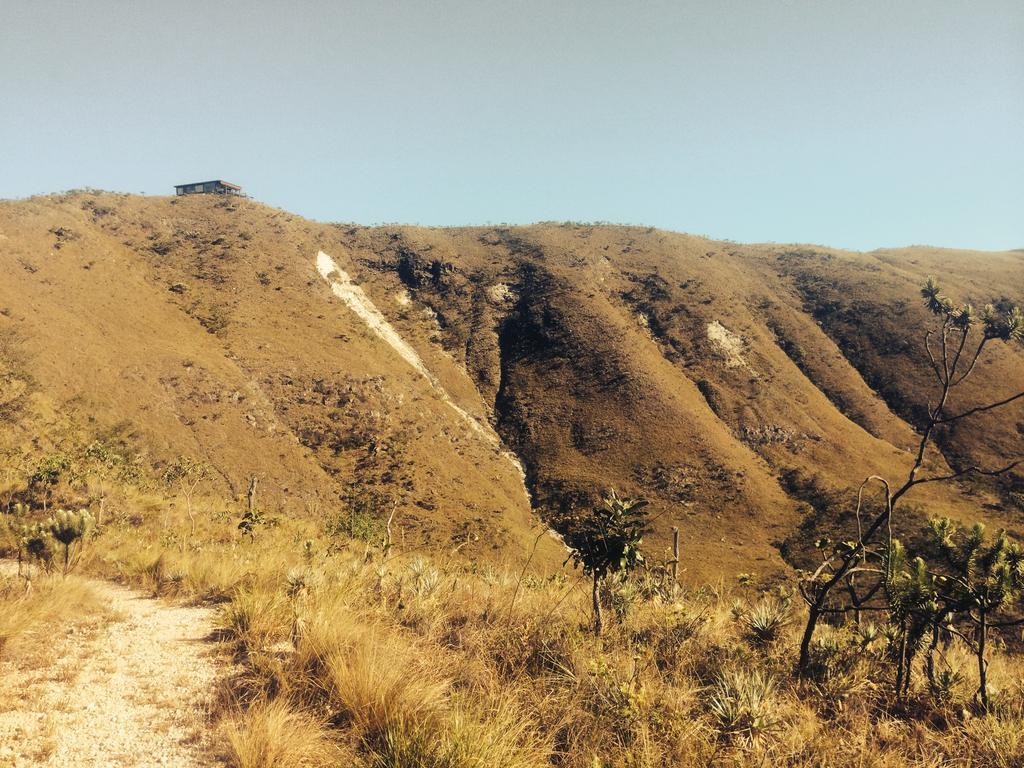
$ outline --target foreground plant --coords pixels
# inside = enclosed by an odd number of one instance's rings
[[[776,685],[773,679],[762,671],[731,670],[722,674],[717,681],[710,698],[709,709],[715,720],[720,733],[728,739],[740,739],[752,745],[780,727],[780,720],[777,716]]]
[[[76,512],[65,510],[58,510],[47,524],[48,529],[53,538],[64,546],[63,572],[66,576],[70,569],[70,558],[73,545],[82,543],[94,524],[94,519],[87,510],[83,509]]]
[[[595,634],[600,635],[603,627],[600,593],[603,581],[610,574],[627,575],[645,562],[640,549],[647,526],[647,518],[643,511],[647,504],[646,500],[620,498],[613,489],[602,504],[587,514],[574,517],[562,539],[571,552],[570,557],[575,567],[580,567],[592,580],[592,603]]]
[[[1024,341],[1024,313],[1016,306],[1002,314],[989,304],[979,315],[970,304],[956,305],[942,293],[934,278],[929,278],[921,293],[927,308],[939,321],[938,328],[924,332],[923,343],[932,371],[938,384],[938,393],[928,409],[913,463],[905,481],[895,489],[884,477],[871,476],[861,484],[857,508],[858,531],[856,540],[844,542],[825,554],[821,566],[800,580],[801,593],[808,606],[808,617],[800,645],[798,671],[803,677],[808,674],[811,663],[811,645],[819,620],[828,613],[858,612],[880,593],[890,575],[889,566],[892,543],[891,521],[895,509],[908,492],[921,484],[950,482],[969,476],[993,477],[1005,474],[1024,464],[1024,459],[1015,459],[1002,466],[989,468],[973,465],[949,472],[926,473],[925,459],[938,429],[955,425],[964,428],[964,421],[977,414],[994,411],[1024,398],[1024,390],[994,401],[950,413],[950,395],[967,383],[975,372],[986,348],[993,342],[1011,343]],[[864,527],[861,522],[861,503],[865,487],[876,482],[884,489],[884,508]],[[837,586],[846,591],[848,603],[838,603],[832,595]],[[887,532],[887,542],[878,539]]]

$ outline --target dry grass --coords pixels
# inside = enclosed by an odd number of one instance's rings
[[[606,634],[596,639],[589,630],[589,595],[573,576],[544,579],[502,571],[397,554],[384,561],[360,548],[305,547],[301,528],[286,524],[253,542],[219,541],[202,531],[190,548],[146,546],[157,534],[149,529],[109,530],[92,544],[86,567],[191,600],[217,599],[219,630],[241,665],[222,717],[227,750],[235,766],[344,764],[427,768],[649,766],[677,765],[882,766],[922,765],[1019,766],[1024,700],[1021,659],[996,651],[989,670],[998,711],[988,719],[973,715],[974,659],[959,642],[944,651],[945,661],[962,676],[941,702],[932,701],[918,663],[909,703],[895,703],[884,635],[868,642],[847,628],[821,627],[815,649],[823,674],[811,682],[796,681],[792,671],[801,611],[774,592],[724,586],[682,591],[670,598],[639,584],[617,591]],[[73,578],[38,583],[30,599],[16,593],[17,580],[4,581],[2,627],[9,636],[60,618],[82,599]]]
[[[235,768],[306,768],[340,764],[340,750],[326,736],[324,726],[303,713],[295,711],[283,700],[256,703],[226,722],[224,730],[229,750],[229,763]]]
[[[332,647],[321,658],[323,668],[321,681],[337,714],[344,717],[363,741],[372,742],[388,731],[398,728],[410,728],[429,722],[441,712],[446,704],[448,683],[431,675],[425,658],[399,643],[385,633],[371,630],[360,633],[349,642]]]
[[[253,712],[255,726],[234,729],[233,744],[259,755],[261,739],[276,721],[294,714],[303,734],[318,733],[323,743],[343,744],[368,765],[441,767],[559,765],[564,767],[695,765],[865,766],[944,765],[1016,766],[1023,699],[1020,659],[997,653],[992,660],[993,683],[1000,688],[998,713],[986,719],[972,715],[972,658],[955,643],[945,657],[964,677],[943,703],[932,702],[919,669],[909,705],[897,707],[889,693],[893,681],[882,638],[857,656],[850,631],[823,627],[817,653],[831,658],[828,675],[809,684],[796,681],[793,669],[799,611],[792,608],[793,622],[768,621],[770,638],[751,630],[751,616],[765,603],[778,612],[777,596],[721,588],[686,592],[671,600],[634,595],[602,639],[588,632],[587,595],[570,580],[525,580],[512,603],[517,577],[395,557],[383,565],[344,552],[305,563],[241,589],[222,611],[224,632],[245,649],[245,674],[237,680],[238,712]]]
[[[161,535],[183,521],[156,516],[141,526],[110,526],[90,544],[82,567],[187,600],[219,602],[218,629],[241,665],[221,714],[227,751],[235,766],[345,764],[387,767],[456,768],[559,766],[566,768],[723,765],[834,766],[1019,766],[1024,700],[1021,659],[996,650],[989,666],[997,713],[985,719],[972,714],[977,683],[973,656],[958,642],[944,650],[944,662],[961,675],[939,703],[931,698],[918,662],[909,702],[900,706],[890,694],[893,682],[884,633],[868,642],[848,628],[821,627],[814,652],[822,672],[815,681],[796,681],[793,669],[802,613],[777,590],[715,585],[668,596],[642,581],[614,591],[605,636],[596,639],[589,630],[589,593],[574,575],[547,578],[399,553],[383,561],[376,551],[314,536],[310,547],[308,524],[291,520],[249,542],[203,521],[189,546],[162,546]],[[28,600],[16,592],[17,580],[5,581],[0,626],[9,637],[58,619],[80,602],[74,577],[40,581]]]
[[[96,608],[95,598],[85,583],[73,576],[63,578],[55,576],[35,575],[30,581],[14,575],[0,576],[0,658],[4,657],[19,641],[27,636],[37,635],[46,628],[64,624],[87,615]]]

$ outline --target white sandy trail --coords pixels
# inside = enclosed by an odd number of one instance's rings
[[[0,766],[70,768],[147,768],[159,766],[194,768],[219,764],[213,754],[212,731],[208,718],[220,671],[214,644],[205,641],[212,631],[212,610],[170,605],[116,585],[89,579],[89,586],[116,616],[98,631],[38,638],[39,642],[52,644],[55,663],[42,669],[19,669],[8,662],[0,663]]]
[[[523,468],[517,457],[503,448],[500,438],[489,425],[484,425],[453,401],[439,381],[424,364],[418,354],[400,335],[377,308],[371,299],[331,257],[323,251],[318,251],[316,264],[319,274],[330,286],[334,294],[352,311],[365,322],[368,328],[395,350],[404,360],[427,380],[441,399],[454,411],[479,435],[514,465],[520,476],[525,477]]]

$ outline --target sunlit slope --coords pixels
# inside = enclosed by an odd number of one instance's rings
[[[102,424],[128,422],[156,464],[178,454],[197,454],[216,466],[226,489],[239,494],[250,474],[260,474],[275,503],[295,514],[324,516],[361,491],[394,505],[406,545],[476,557],[523,560],[540,530],[538,515],[556,527],[572,508],[590,505],[605,488],[649,497],[655,522],[648,548],[660,557],[675,526],[681,528],[688,578],[785,568],[778,548],[805,519],[807,481],[842,490],[872,472],[900,478],[909,466],[916,412],[930,392],[917,327],[926,319],[916,291],[929,272],[943,277],[949,293],[972,301],[1024,299],[1024,255],[913,250],[861,254],[793,246],[744,246],[644,228],[572,225],[447,229],[319,224],[245,200],[210,197],[156,198],[84,193],[0,204],[0,262],[7,277],[0,286],[0,324],[22,335],[41,394]],[[921,511],[1020,526],[1021,512],[1010,503],[1021,478],[920,492]],[[986,464],[1021,448],[1024,412],[1017,403],[1000,418],[980,421],[985,431],[944,434],[931,466]],[[1024,378],[1021,348],[996,350],[977,374],[979,399],[992,397]],[[322,250],[402,344],[392,344],[336,293],[315,262]],[[541,538],[539,561],[556,566],[562,559],[553,539]],[[423,370],[411,364],[401,345],[413,351]],[[526,467],[525,485],[509,450]]]
[[[228,492],[243,493],[250,474],[261,476],[261,495],[283,512],[327,517],[341,509],[340,497],[360,492],[371,502],[396,503],[396,536],[408,545],[496,558],[522,559],[533,542],[535,521],[518,468],[466,424],[424,379],[337,300],[315,270],[316,243],[326,229],[241,200],[233,208],[209,207],[210,199],[182,201],[72,196],[0,207],[4,280],[0,290],[3,323],[20,334],[41,393],[99,429],[126,422],[155,465],[181,454],[209,461]],[[424,357],[466,411],[484,411],[473,388],[442,351],[428,348]],[[553,563],[557,544],[544,540],[540,553]],[[344,249],[335,256],[348,264]]]

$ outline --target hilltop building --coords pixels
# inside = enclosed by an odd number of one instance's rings
[[[175,186],[177,195],[196,194],[241,194],[241,187],[223,180],[211,180],[209,181],[189,183]]]

